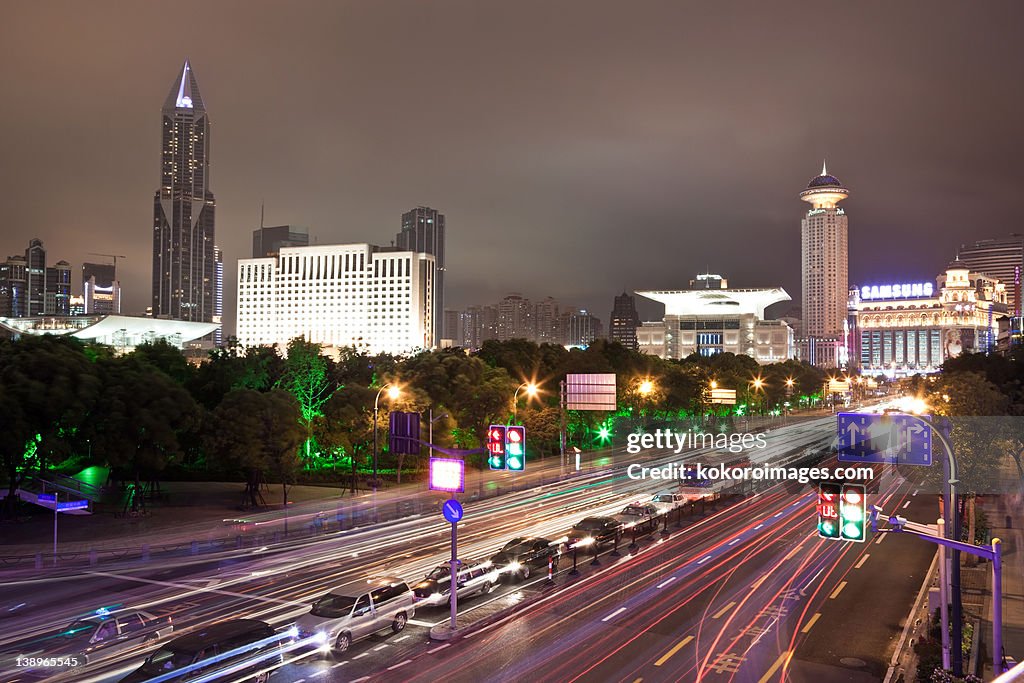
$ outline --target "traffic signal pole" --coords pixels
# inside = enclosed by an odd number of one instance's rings
[[[993,670],[999,674],[1004,672],[1002,657],[1002,560],[1001,539],[993,538],[990,547],[977,546],[937,535],[933,535],[907,528],[907,519],[894,515],[889,517],[888,521],[893,528],[879,530],[877,517],[881,509],[872,505],[871,522],[873,531],[885,533],[903,533],[915,536],[952,550],[957,559],[960,552],[966,552],[990,560],[992,564],[993,590],[993,608],[992,612],[993,630]],[[953,648],[951,665],[955,667],[959,659],[962,667],[962,646],[956,639],[956,623],[954,620]],[[939,530],[944,528],[944,520],[939,520]],[[946,662],[944,645],[944,664]],[[954,568],[958,560],[954,559]],[[958,616],[954,610],[954,619]],[[960,657],[956,656],[959,649]]]

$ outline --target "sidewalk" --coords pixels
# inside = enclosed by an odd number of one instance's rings
[[[1011,495],[1002,495],[985,498],[985,510],[993,538],[999,538],[1002,542],[1002,590],[1003,628],[1002,632],[1003,648],[1007,656],[1019,662],[1024,660],[1024,507]],[[989,573],[982,634],[987,656],[983,665],[984,680],[991,680],[996,676],[991,661],[992,651],[992,597],[991,572]]]

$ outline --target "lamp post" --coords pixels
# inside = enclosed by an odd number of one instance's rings
[[[525,388],[528,397],[536,396],[538,392],[538,388],[536,384],[532,382],[525,382],[520,384],[515,391],[513,401],[513,423],[518,425],[517,418],[518,398],[518,394],[521,389]]]
[[[375,494],[378,487],[378,426],[377,426],[379,406],[379,399],[382,393],[387,389],[389,399],[393,400],[397,399],[400,393],[400,388],[396,385],[391,383],[387,383],[380,387],[375,398],[373,418],[373,478],[372,487]]]

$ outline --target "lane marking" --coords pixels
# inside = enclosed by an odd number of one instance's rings
[[[412,660],[411,659],[407,659],[397,664],[387,667],[387,670],[394,670],[412,662]]]
[[[759,679],[758,683],[767,683],[783,664],[784,662],[788,662],[789,658],[791,658],[793,651],[782,652],[775,662],[763,676]]]
[[[912,494],[912,496],[916,496],[918,494],[918,490],[916,489],[915,489]]]
[[[411,636],[407,634],[392,640],[396,643],[401,642],[409,638]]]
[[[348,663],[348,660],[343,660],[345,661],[338,662],[332,665],[331,668],[337,668],[343,665]]]
[[[370,677],[368,676],[364,676],[354,680],[350,682],[353,683],[361,683],[370,679]]]
[[[369,652],[362,652],[351,659],[356,660],[369,655]]]
[[[791,505],[792,506],[797,506],[801,504],[803,502],[799,500],[798,500]]]
[[[829,599],[835,599],[845,587],[848,583],[846,581],[842,581],[835,590],[829,597]]]
[[[642,677],[638,677],[632,682],[635,683],[642,683],[643,679]]]
[[[373,651],[379,651],[384,649],[388,647],[388,643],[384,643],[378,646],[374,648],[373,647]]]
[[[608,615],[601,620],[602,622],[606,622],[610,620],[621,613],[626,611],[626,607],[621,607]]]
[[[436,624],[417,620],[412,619],[408,619],[407,622],[409,624],[426,628],[431,628],[442,623],[448,620],[444,620]]]
[[[783,515],[784,513],[781,511],[779,512],[772,517],[777,518]]]
[[[739,538],[735,538],[726,545],[730,546],[734,545],[739,542],[740,542],[741,539]]]
[[[657,589],[660,589],[666,586],[677,579],[674,575],[668,579],[664,581],[656,586]]]
[[[881,533],[875,543],[876,544],[881,544],[884,539],[885,539],[887,535],[886,533]]]
[[[761,577],[751,586],[751,590],[755,590],[768,578],[768,574],[766,574]]]
[[[865,554],[859,561],[855,566],[854,568],[859,569],[866,561],[870,556],[870,554]]]
[[[707,561],[711,559],[711,555],[708,555],[703,558],[697,562],[698,565],[702,564]]]
[[[754,529],[755,531],[760,529],[765,525],[763,524],[759,524],[758,526],[754,527]]]
[[[682,648],[695,638],[691,635],[686,637],[674,646],[664,655],[653,664],[656,666],[661,666],[670,658],[674,655]]]
[[[712,616],[713,619],[719,619],[736,605],[736,601],[732,601]]]
[[[446,643],[441,645],[427,651],[428,655],[439,651],[449,647],[451,646],[451,643]]]
[[[902,507],[902,509],[906,509],[910,505],[911,501],[907,500],[905,503]]]
[[[821,616],[820,612],[814,614],[804,627],[801,629],[801,633],[805,634],[809,632],[812,628],[816,622]]]

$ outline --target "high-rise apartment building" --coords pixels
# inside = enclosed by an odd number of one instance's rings
[[[402,215],[402,227],[396,238],[395,246],[399,249],[416,253],[425,253],[433,256],[436,264],[436,278],[432,297],[435,304],[435,318],[433,322],[434,338],[431,343],[435,346],[439,345],[443,327],[444,303],[445,298],[444,287],[446,267],[445,263],[445,216],[434,208],[419,206]]]
[[[287,247],[309,246],[309,237],[308,228],[294,225],[281,225],[283,226],[261,227],[253,231],[253,241],[252,258],[276,257],[282,247]]]
[[[547,297],[534,304],[533,317],[534,331],[533,340],[538,344],[548,343],[555,344],[562,344],[562,337],[560,323],[560,313],[558,301],[551,297]]]
[[[443,339],[448,340],[453,347],[464,347],[463,313],[457,310],[446,310],[444,313],[444,326]]]
[[[463,347],[470,349],[479,349],[486,340],[497,339],[498,311],[496,306],[470,306],[461,315],[463,330]]]
[[[210,189],[210,121],[190,63],[186,60],[162,107],[161,183],[154,197],[152,294],[152,316],[189,321],[213,322],[216,305],[216,265],[214,231],[215,198]]]
[[[610,319],[609,338],[632,350],[638,350],[637,329],[642,325],[635,304],[635,298],[625,292],[615,297]]]
[[[1021,316],[1022,310],[1021,279],[1024,275],[1024,235],[1013,234],[1007,237],[981,240],[960,246],[957,256],[960,261],[973,272],[980,273],[996,278],[1005,285],[1009,312],[1013,316]]]
[[[84,263],[82,269],[82,289],[85,314],[117,314],[121,312],[121,304],[120,287],[116,275],[116,266],[112,264],[106,264]]]
[[[433,303],[435,264],[433,255],[362,244],[343,244],[300,247],[282,247],[277,257],[238,260],[237,337],[242,346],[274,345],[285,346],[291,339],[301,336],[307,340],[328,347],[352,347],[367,353],[407,354],[433,346],[435,312]]]
[[[65,316],[70,314],[71,281],[71,265],[66,261],[59,261],[52,266],[46,267],[46,251],[42,241],[36,238],[31,240],[23,256],[10,256],[4,263],[0,263],[0,316],[15,318],[55,315]]]
[[[505,296],[498,304],[497,339],[503,341],[514,339],[534,339],[535,327],[533,321],[533,308],[529,300],[516,293]]]
[[[844,363],[841,350],[847,311],[848,283],[848,221],[844,210],[838,206],[839,202],[847,198],[849,193],[836,177],[829,175],[824,165],[820,176],[813,178],[799,195],[800,199],[812,205],[801,222],[801,254],[803,333],[801,352],[804,359],[822,367],[837,367]]]
[[[560,326],[562,333],[562,344],[568,347],[585,347],[602,336],[602,324],[600,319],[583,309],[563,312],[560,316]]]
[[[219,246],[214,246],[214,264],[215,268],[214,277],[214,308],[211,322],[217,323],[218,327],[212,336],[212,340],[217,347],[221,347],[223,340],[223,329],[222,325],[223,319],[224,283],[224,276],[223,253]]]

